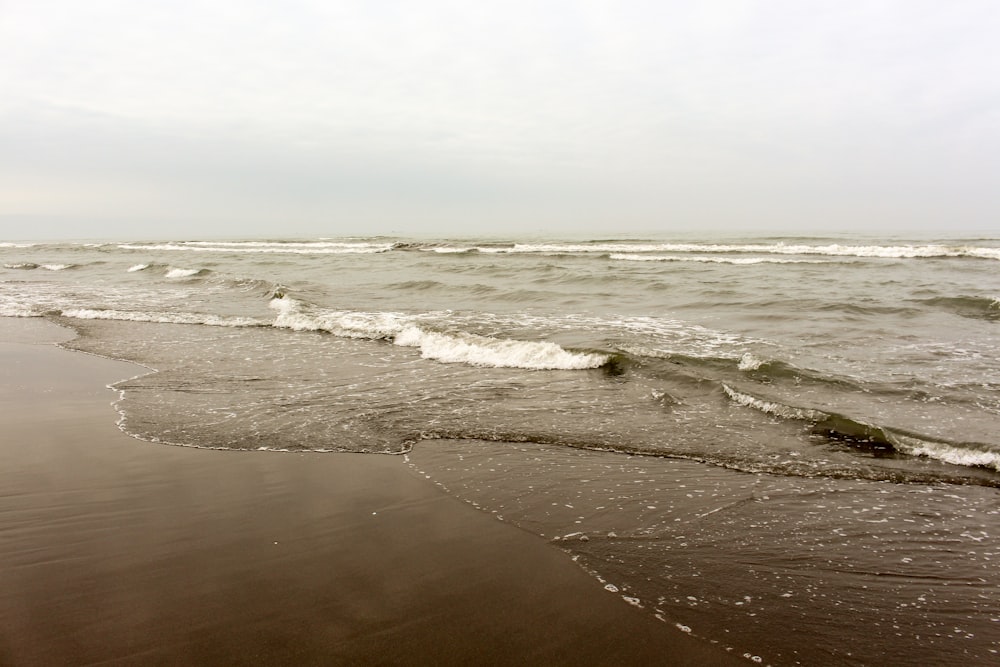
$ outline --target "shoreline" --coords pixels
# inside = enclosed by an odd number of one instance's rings
[[[421,478],[399,456],[223,451],[159,445],[134,439],[118,430],[107,384],[135,374],[139,366],[58,348],[53,343],[73,337],[55,324],[35,319],[0,318],[1,404],[0,486],[5,494],[0,552],[0,663],[13,665],[86,663],[151,664],[737,664],[741,659],[658,621],[606,591],[564,553],[535,536],[474,509]]]

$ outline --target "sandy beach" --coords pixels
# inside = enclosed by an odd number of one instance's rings
[[[3,498],[0,533],[0,663],[7,665],[138,664],[714,664],[742,661],[650,617],[607,592],[556,547],[449,497],[408,468],[399,456],[295,454],[212,451],[157,445],[135,440],[117,430],[109,383],[144,371],[136,366],[61,349],[53,344],[71,335],[46,321],[0,318],[0,486]]]

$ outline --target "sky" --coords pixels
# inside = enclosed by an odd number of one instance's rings
[[[216,0],[0,0],[0,238],[145,238],[286,236],[415,235],[801,234],[1000,235],[1000,4],[994,0],[738,1],[459,1]]]

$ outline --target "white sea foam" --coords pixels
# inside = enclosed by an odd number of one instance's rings
[[[25,243],[0,242],[0,248],[27,248],[32,247],[36,244]]]
[[[8,263],[4,264],[4,268],[9,269],[34,269],[39,268],[37,264],[29,262],[22,262],[20,263]]]
[[[729,398],[738,404],[755,409],[768,414],[790,419],[814,421],[821,421],[829,417],[827,413],[817,410],[796,407],[760,399],[748,394],[737,391],[727,385],[723,384],[723,389]]]
[[[620,252],[639,253],[659,251],[669,244],[649,243],[611,243],[589,244],[518,244],[505,248],[490,248],[496,252],[519,253],[548,253],[552,254],[571,253],[609,253]]]
[[[934,459],[956,465],[991,468],[1000,472],[1000,452],[994,451],[978,446],[963,446],[940,442],[929,441],[891,432],[887,436],[892,445],[900,452],[914,456],[921,456]]]
[[[776,255],[820,256],[895,259],[945,257],[967,257],[1000,260],[1000,248],[995,247],[953,244],[927,244],[881,245],[786,243],[732,243],[724,244],[609,241],[598,243],[518,243],[510,245],[444,245],[426,249],[439,253],[460,253],[475,250],[481,253],[506,254],[512,253],[569,254],[611,253],[613,259],[639,261],[694,261],[733,264],[785,263],[817,262],[821,260],[791,259],[781,261],[769,256]],[[323,240],[303,242],[257,241],[201,241],[117,244],[119,248],[127,250],[179,251],[230,253],[299,254],[365,254],[389,252],[397,247],[396,243],[356,240]],[[726,257],[726,255],[753,254],[758,257]],[[8,244],[0,247],[28,247],[20,244]],[[655,255],[651,253],[675,253],[671,255]]]
[[[769,362],[756,356],[749,352],[745,352],[741,357],[738,364],[738,369],[744,371],[758,370],[763,365]]]
[[[149,268],[150,264],[136,264],[127,269],[127,272],[136,272],[144,270]]]
[[[41,315],[28,306],[15,303],[0,303],[0,317],[32,317]]]
[[[41,268],[52,271],[61,271],[72,267],[72,264],[42,264]]]
[[[182,278],[194,276],[200,272],[200,269],[169,268],[165,273],[165,277],[170,278]]]
[[[601,367],[608,361],[607,355],[571,352],[554,343],[543,341],[502,340],[470,334],[450,335],[427,331],[415,326],[408,326],[394,338],[395,345],[420,348],[422,357],[448,363],[464,363],[475,366],[532,369],[536,370],[551,369],[575,370]]]
[[[609,360],[606,354],[572,352],[548,341],[505,340],[465,333],[439,333],[420,326],[419,317],[394,313],[327,311],[310,308],[301,302],[290,298],[274,298],[269,305],[278,312],[273,326],[302,331],[324,331],[341,337],[391,340],[398,346],[419,348],[422,357],[446,363],[464,363],[475,366],[531,369],[536,370],[551,369],[575,370],[600,367]]]
[[[286,297],[272,299],[268,306],[279,312],[272,325],[278,328],[284,328],[299,331],[324,331],[340,337],[371,339],[388,339],[399,333],[405,327],[405,316],[395,313],[375,313],[348,311],[331,311],[311,309],[295,299]]]
[[[899,433],[890,429],[880,429],[888,441],[898,452],[912,456],[929,458],[956,465],[975,467],[984,467],[1000,471],[1000,453],[984,445],[962,445],[923,439]],[[831,416],[823,411],[795,407],[763,400],[735,390],[723,384],[724,391],[736,403],[784,418],[820,422]]]
[[[493,252],[526,253],[651,253],[658,252],[681,253],[743,253],[789,255],[809,255],[868,258],[897,258],[968,257],[1000,260],[1000,248],[934,244],[920,245],[896,245],[892,246],[828,244],[824,245],[776,243],[760,244],[707,244],[685,243],[638,243],[616,242],[612,243],[578,244],[517,244],[509,248],[495,248]]]
[[[801,264],[805,263],[812,264],[828,263],[832,260],[798,259],[759,257],[726,257],[691,255],[687,256],[675,255],[658,255],[613,253],[609,257],[614,260],[658,262],[690,262],[741,265],[772,264]]]
[[[393,244],[389,243],[302,242],[251,242],[194,242],[147,244],[120,244],[118,248],[130,250],[180,251],[239,253],[282,254],[368,254],[385,252],[392,249]]]
[[[189,312],[170,313],[164,312],[130,311],[107,309],[91,309],[79,308],[77,309],[68,309],[61,311],[62,316],[75,319],[131,321],[140,322],[181,324],[195,324],[225,327],[240,327],[263,326],[268,323],[251,318],[239,317],[224,317],[215,315]]]

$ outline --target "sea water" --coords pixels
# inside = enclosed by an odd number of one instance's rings
[[[550,539],[613,591],[666,622],[769,664],[991,661],[1000,658],[1000,575],[993,574],[1000,551],[1000,335],[1000,241],[818,238],[528,240],[352,238],[332,239],[0,244],[0,316],[49,317],[79,333],[72,347],[141,364],[150,371],[116,384],[122,430],[150,442],[227,449],[398,454],[449,493]]]

